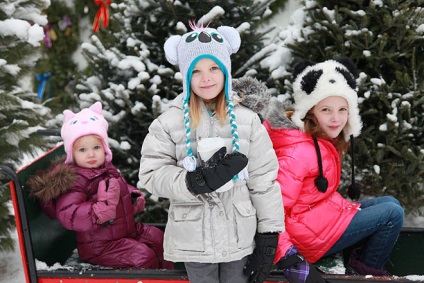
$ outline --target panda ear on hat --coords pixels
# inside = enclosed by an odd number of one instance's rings
[[[337,71],[341,73],[344,77],[346,79],[347,83],[352,89],[356,89],[357,85],[356,80],[357,76],[358,76],[356,67],[353,63],[349,58],[342,58],[334,60],[342,65],[347,69],[337,68]]]
[[[308,67],[311,66],[315,65],[317,63],[307,60],[299,62],[294,66],[292,74],[293,80],[295,80],[300,73]]]
[[[344,57],[339,58],[334,60],[340,63],[345,66],[352,75],[356,78],[358,76],[358,72],[356,67],[354,63],[352,62],[350,58]]]

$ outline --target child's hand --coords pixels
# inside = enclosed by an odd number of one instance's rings
[[[239,152],[236,152],[225,155],[222,159],[218,157],[217,162],[210,162],[210,164],[214,163],[213,166],[198,168],[193,172],[188,172],[186,178],[186,183],[189,190],[196,195],[213,192],[231,180],[232,178],[246,167],[248,163],[247,157],[243,154]],[[221,154],[219,150],[215,155]],[[213,155],[211,159],[215,158]]]
[[[144,197],[140,191],[134,191],[131,193],[131,197],[133,201],[133,213],[134,215],[143,211],[145,207],[146,202]]]
[[[321,275],[314,267],[314,266],[307,262],[304,257],[299,254],[297,249],[295,246],[291,246],[284,257],[280,259],[276,265],[279,270],[284,270],[284,274],[286,278],[289,283],[325,283],[327,282]]]
[[[265,282],[273,266],[273,261],[277,246],[278,242],[278,233],[256,233],[255,238],[256,246],[252,254],[250,255],[247,263],[243,270],[244,274],[249,276],[248,283],[260,283]]]
[[[109,223],[113,221],[116,217],[116,207],[119,202],[120,192],[120,188],[118,180],[115,178],[111,178],[109,181],[109,186],[107,186],[104,180],[100,181],[99,184],[97,193],[98,197],[98,201],[93,205],[93,209],[98,219],[97,222],[99,224],[103,224],[107,222]]]
[[[100,181],[99,184],[97,194],[98,192],[98,201],[106,202],[108,205],[112,205],[116,206],[119,201],[120,191],[119,181],[115,178],[111,178],[107,187],[106,184],[104,180]]]

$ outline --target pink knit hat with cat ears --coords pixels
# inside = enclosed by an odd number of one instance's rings
[[[91,106],[82,110],[78,113],[74,113],[69,110],[64,110],[64,122],[61,129],[61,134],[64,144],[64,149],[67,154],[65,163],[69,164],[73,162],[72,153],[72,149],[75,142],[78,138],[88,135],[96,135],[101,138],[105,151],[106,156],[105,161],[112,161],[112,153],[108,145],[108,136],[107,132],[108,128],[108,124],[103,115],[102,110],[102,105],[100,102],[96,102]]]

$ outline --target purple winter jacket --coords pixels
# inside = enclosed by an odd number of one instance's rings
[[[135,222],[133,214],[133,209],[131,201],[131,191],[136,189],[126,183],[112,163],[107,162],[103,168],[95,169],[88,169],[76,167],[71,165],[71,167],[79,176],[74,183],[71,189],[65,194],[63,194],[56,199],[56,215],[58,220],[66,229],[76,231],[79,255],[83,259],[87,259],[94,253],[102,253],[102,241],[107,241],[120,239],[126,237],[135,237]],[[104,180],[107,184],[110,178],[118,178],[121,190],[120,195],[120,200],[116,208],[116,218],[112,224],[103,226],[96,223],[97,218],[92,208],[93,203],[97,203],[97,191],[100,180]]]
[[[66,229],[76,231],[78,253],[81,259],[91,263],[114,267],[166,268],[163,264],[163,232],[156,228],[140,223],[136,223],[133,213],[133,205],[131,199],[132,191],[140,196],[140,191],[128,184],[111,162],[106,162],[103,167],[96,169],[88,169],[66,164],[61,160],[55,162],[50,168],[31,177],[27,183],[30,189],[30,195],[36,198],[46,214],[51,218],[58,220]],[[97,225],[97,218],[92,208],[97,199],[97,191],[99,183],[102,179],[107,183],[110,178],[118,178],[120,186],[120,200],[116,208],[116,218],[111,224]]]

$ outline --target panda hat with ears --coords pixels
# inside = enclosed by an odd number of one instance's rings
[[[345,98],[348,103],[349,113],[348,122],[343,130],[345,141],[349,140],[351,135],[355,137],[359,135],[361,131],[362,125],[358,107],[358,98],[356,88],[356,79],[357,73],[356,68],[349,58],[343,58],[335,60],[328,60],[320,63],[316,63],[309,61],[304,61],[299,63],[294,67],[293,76],[295,80],[293,84],[293,95],[295,103],[294,108],[294,112],[291,119],[295,125],[304,130],[304,119],[309,110],[322,100],[331,96],[339,96]]]

